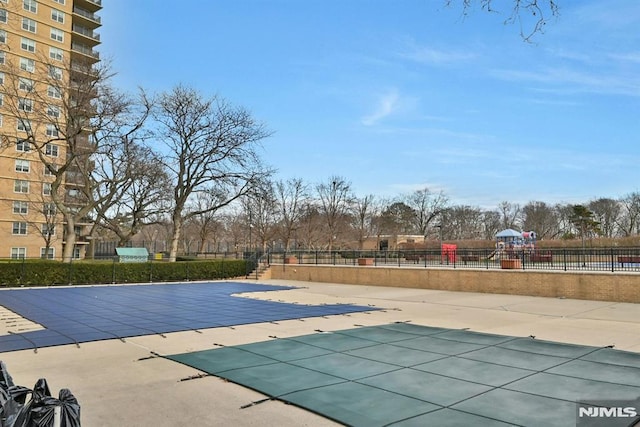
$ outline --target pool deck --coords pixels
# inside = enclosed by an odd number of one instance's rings
[[[532,335],[539,339],[594,346],[614,345],[616,349],[640,352],[640,304],[488,294],[273,280],[266,280],[264,284],[294,286],[299,289],[253,293],[247,297],[306,304],[350,303],[385,308],[379,311],[209,329],[166,334],[166,338],[156,335],[128,338],[124,341],[112,340],[44,348],[11,352],[0,354],[16,384],[32,387],[38,378],[46,378],[54,396],[62,388],[69,388],[82,405],[82,424],[89,426],[189,426],[193,425],[274,426],[334,426],[334,422],[291,405],[276,401],[249,405],[264,398],[261,394],[213,376],[180,381],[201,373],[197,370],[163,358],[153,357],[153,353],[166,355],[269,340],[275,337],[286,337],[397,322],[410,322],[415,324],[525,337]]]

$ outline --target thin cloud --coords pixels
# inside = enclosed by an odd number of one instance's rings
[[[397,90],[393,90],[380,97],[373,112],[361,119],[361,123],[366,126],[373,126],[381,120],[391,115],[398,110],[400,103],[400,97]]]
[[[509,70],[493,70],[492,75],[497,78],[510,81],[520,81],[547,84],[562,87],[563,92],[569,89],[574,92],[580,92],[634,96],[640,96],[640,80],[637,76],[603,75],[605,74],[585,73],[576,71],[566,68],[548,68],[543,70],[535,71]]]
[[[444,65],[461,62],[466,62],[477,57],[477,54],[468,52],[441,50],[428,47],[415,47],[412,51],[400,54],[400,57],[423,64],[436,65]]]
[[[610,58],[624,62],[640,63],[640,51],[635,51],[637,52],[630,52],[618,54],[610,54],[609,56]]]

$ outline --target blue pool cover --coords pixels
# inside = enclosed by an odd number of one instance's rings
[[[322,305],[313,306],[260,300],[234,296],[238,293],[258,292],[293,289],[287,287],[247,283],[214,282],[208,283],[47,288],[13,289],[0,291],[0,305],[44,327],[45,329],[20,333],[13,331],[7,335],[0,335],[0,352],[12,351],[119,338],[256,323],[324,316],[376,310],[376,308],[344,304]]]

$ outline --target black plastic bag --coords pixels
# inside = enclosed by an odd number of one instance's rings
[[[60,427],[81,427],[80,414],[80,406],[74,395],[67,389],[61,389],[59,393],[59,398],[55,398],[50,395],[49,389],[45,379],[39,379],[32,393],[32,399],[28,404],[23,406],[19,419],[12,427],[54,427],[56,416],[56,408],[60,407]]]

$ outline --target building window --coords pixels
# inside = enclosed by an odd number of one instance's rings
[[[21,40],[21,48],[26,51],[33,53],[36,51],[36,42],[33,40],[28,38],[22,37]]]
[[[47,112],[48,116],[55,118],[59,118],[60,116],[60,107],[53,105],[49,105],[47,108]]]
[[[19,98],[18,101],[18,109],[25,112],[33,112],[34,102],[32,99],[24,98]]]
[[[28,203],[25,201],[14,201],[13,204],[13,213],[16,214],[27,214],[28,212]]]
[[[20,69],[28,72],[33,73],[35,70],[35,60],[27,58],[22,58],[21,56],[20,61]]]
[[[50,36],[51,38],[52,39],[59,42],[63,42],[64,38],[64,32],[61,30],[55,28],[51,28]]]
[[[26,152],[30,151],[30,143],[28,140],[18,139],[16,143],[16,151],[22,152]]]
[[[17,130],[20,131],[26,132],[30,132],[32,128],[30,120],[21,118],[17,118]]]
[[[15,180],[14,183],[14,192],[17,193],[21,193],[25,194],[29,193],[29,181],[23,180]]]
[[[64,23],[64,19],[65,15],[64,12],[61,11],[56,9],[52,9],[51,14],[51,16],[52,20],[53,20],[60,23]]]
[[[37,1],[35,0],[23,0],[23,9],[34,13],[37,13]]]
[[[63,71],[61,68],[54,66],[50,65],[49,68],[49,76],[57,80],[63,79],[62,78]]]
[[[4,72],[0,72],[0,85],[4,85],[5,81],[5,76]]]
[[[40,253],[41,259],[48,259],[53,260],[55,257],[55,248],[49,247],[50,248],[42,247]]]
[[[4,102],[4,95],[2,94],[0,94],[0,106],[3,106]]]
[[[32,92],[34,88],[34,81],[30,79],[21,77],[19,79],[19,89],[23,91],[30,92]]]
[[[33,20],[28,18],[22,18],[22,29],[24,30],[32,33],[36,33],[37,25],[36,21]]]
[[[14,259],[22,259],[26,258],[26,248],[22,247],[15,247],[11,248],[11,258]]]
[[[50,97],[56,99],[60,99],[61,97],[61,93],[60,89],[54,86],[49,85],[48,87],[47,94]]]
[[[56,145],[49,143],[45,145],[45,151],[46,155],[53,157],[58,157],[59,151],[59,147]]]
[[[15,162],[15,171],[17,172],[28,173],[30,170],[30,163],[28,160],[20,159],[16,159]]]
[[[0,127],[2,127],[3,121],[3,117],[0,113]]]
[[[50,183],[43,183],[42,192],[43,195],[51,195],[52,193],[52,184]]]
[[[8,12],[4,9],[0,9],[0,22],[5,23],[9,22],[8,21]]]
[[[27,223],[25,222],[13,222],[12,233],[12,234],[17,235],[26,235],[27,233]]]
[[[6,64],[5,63],[6,57],[6,53],[4,51],[0,51],[0,65]]]
[[[55,215],[56,213],[56,207],[55,203],[45,203],[43,206],[43,211],[42,213],[47,217],[51,217]]]
[[[62,61],[64,52],[63,50],[55,47],[50,47],[49,52],[50,50],[50,58],[57,61]]]
[[[62,5],[66,4],[65,3],[65,0],[53,0],[53,1]]]
[[[55,137],[56,139],[59,135],[59,132],[57,128],[54,124],[47,124],[46,127],[46,135],[50,137]],[[53,146],[52,151],[52,153],[55,148],[56,157],[57,156],[58,148],[57,146]],[[48,153],[49,149],[49,145],[51,145],[52,144],[47,144],[47,154],[52,155]]]
[[[7,35],[6,31],[2,30],[0,30],[0,43],[5,43],[6,45],[7,39]]]

